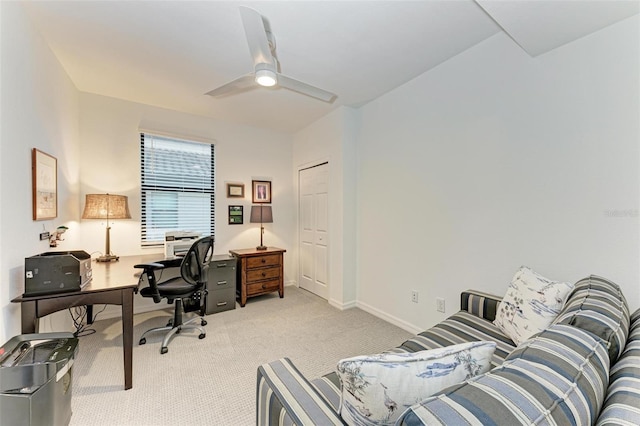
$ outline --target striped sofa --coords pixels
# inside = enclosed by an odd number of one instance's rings
[[[402,414],[396,424],[401,425],[543,425],[626,425],[640,425],[640,309],[630,317],[627,302],[616,284],[598,276],[591,276],[577,282],[558,318],[547,329],[516,347],[493,323],[501,299],[495,296],[471,290],[462,293],[460,311],[433,327],[408,340],[389,352],[413,352],[472,341],[489,340],[498,344],[492,360],[494,368],[487,373],[451,387],[411,407]],[[344,424],[339,414],[340,382],[335,372],[313,380],[306,379],[289,359],[285,358],[258,367],[257,376],[257,425],[337,425]]]

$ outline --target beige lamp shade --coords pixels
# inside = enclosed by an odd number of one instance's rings
[[[129,219],[131,218],[128,205],[128,198],[122,195],[104,194],[86,194],[85,206],[82,216],[83,219]]]
[[[105,250],[104,254],[96,259],[99,262],[105,262],[118,261],[119,257],[110,252],[110,232],[109,219],[130,219],[131,217],[128,206],[128,199],[126,196],[109,194],[86,194],[85,205],[82,217],[84,219],[106,219],[106,233]]]

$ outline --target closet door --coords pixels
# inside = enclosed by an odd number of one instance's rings
[[[328,227],[328,163],[319,165],[299,171],[299,282],[299,286],[325,299],[328,299],[328,240],[329,236]]]

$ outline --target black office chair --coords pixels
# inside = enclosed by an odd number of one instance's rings
[[[200,331],[199,339],[207,337],[203,327],[208,323],[202,317],[205,311],[206,285],[208,274],[209,263],[212,257],[214,249],[214,239],[211,235],[195,241],[179,264],[181,276],[159,282],[155,272],[165,268],[179,266],[175,260],[163,261],[145,264],[138,264],[133,267],[143,269],[139,284],[145,276],[149,286],[140,290],[140,294],[144,297],[152,297],[155,303],[159,303],[165,297],[170,305],[175,302],[174,318],[166,326],[154,328],[146,331],[141,337],[139,344],[143,345],[147,342],[145,336],[149,333],[161,331],[168,331],[163,340],[160,353],[164,354],[168,352],[168,343],[173,336],[186,329],[195,329]],[[183,323],[183,313],[198,311],[199,316]],[[200,325],[194,324],[199,321]]]

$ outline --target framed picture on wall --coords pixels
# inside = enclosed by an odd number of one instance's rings
[[[32,188],[33,220],[45,220],[52,219],[57,217],[57,160],[56,158],[37,149],[32,148]]]
[[[252,201],[254,204],[265,203],[271,203],[271,181],[264,181],[252,180]]]
[[[237,205],[231,206],[230,204],[229,209],[229,215],[228,222],[230,225],[243,224],[243,206],[239,206]]]
[[[243,198],[244,196],[244,184],[228,183],[227,184],[227,197],[230,198]]]

